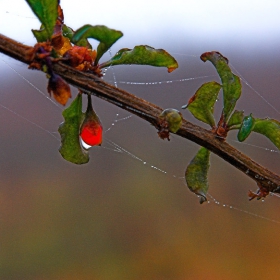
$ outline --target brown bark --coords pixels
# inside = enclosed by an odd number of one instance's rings
[[[130,112],[147,121],[156,127],[158,126],[158,117],[163,109],[158,106],[125,91],[115,87],[105,82],[101,79],[91,74],[79,71],[61,62],[53,64],[53,70],[62,77],[69,83],[78,88],[84,91],[94,95],[118,106]],[[210,131],[204,129],[183,119],[183,124],[180,130],[176,133],[177,135],[190,140],[200,145],[205,147],[232,165],[257,182],[261,186],[270,191],[280,193],[280,177],[257,163],[231,146],[226,142],[218,138]],[[33,48],[22,44],[0,34],[0,51],[7,55],[27,64],[31,63],[32,53]]]

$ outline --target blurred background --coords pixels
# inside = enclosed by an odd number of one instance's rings
[[[147,123],[104,101],[94,98],[94,107],[102,121],[105,133],[103,146],[90,149],[91,160],[87,165],[77,166],[63,160],[58,151],[60,142],[57,130],[62,120],[62,107],[54,104],[47,97],[47,80],[42,72],[28,70],[26,66],[0,53],[0,171],[0,279],[55,280],[59,279],[104,280],[130,279],[134,280],[237,279],[279,279],[279,235],[280,229],[279,198],[271,195],[263,201],[248,201],[247,192],[257,188],[255,183],[233,167],[212,154],[209,178],[211,202],[200,205],[197,197],[188,190],[183,178],[186,167],[199,148],[196,144],[173,135],[170,142],[159,139],[155,129]],[[279,100],[280,76],[280,34],[279,1],[198,1],[91,1],[81,0],[77,2],[61,1],[66,24],[76,30],[85,23],[105,25],[122,31],[125,35],[111,48],[112,55],[122,48],[143,44],[165,49],[177,59],[180,67],[169,75],[165,69],[142,66],[117,66],[107,71],[103,79],[162,107],[180,109],[205,81],[219,80],[213,65],[201,61],[199,57],[203,52],[217,50],[227,57],[234,72],[243,78],[243,94],[236,108],[259,117],[280,118]],[[0,33],[29,45],[36,44],[30,29],[39,29],[40,25],[24,0],[0,1]],[[279,173],[280,154],[269,141],[260,135],[251,135],[245,143],[236,143],[236,132],[230,132],[228,142],[274,172]],[[185,118],[206,128],[186,111],[182,111]],[[220,114],[222,97],[216,105],[216,119]],[[123,148],[121,153],[112,142]],[[102,60],[111,58],[109,52]],[[74,87],[71,94],[76,95],[77,91]]]

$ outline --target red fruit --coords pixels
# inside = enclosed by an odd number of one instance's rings
[[[81,126],[80,131],[80,136],[83,141],[88,145],[93,146],[97,145],[101,145],[102,141],[102,132],[103,130],[102,125],[98,117],[94,111],[92,107],[91,97],[92,96],[88,95],[88,106],[86,112],[85,118]]]

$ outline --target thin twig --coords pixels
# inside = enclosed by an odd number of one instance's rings
[[[163,109],[158,106],[105,82],[101,79],[91,74],[79,71],[61,62],[53,64],[53,70],[71,84],[76,87],[84,91],[94,95],[128,111],[147,121],[157,128],[158,125],[158,117]],[[183,124],[180,130],[176,133],[177,135],[190,140],[200,145],[205,147],[232,165],[257,182],[261,186],[270,191],[280,193],[280,177],[274,173],[255,162],[251,159],[231,146],[226,142],[218,138],[211,132],[189,122],[183,119]],[[32,53],[33,48],[22,44],[0,34],[0,51],[7,55],[27,64],[31,63]]]

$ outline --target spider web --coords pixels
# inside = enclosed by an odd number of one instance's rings
[[[147,68],[137,69],[137,77],[135,74],[136,69],[131,65],[128,74],[123,67],[107,69],[104,80],[125,89],[164,107],[172,107],[177,108],[186,103],[189,98],[202,83],[209,80],[216,79],[212,69],[208,66],[202,65],[203,70],[196,70],[191,75],[185,76],[193,64],[199,62],[199,54],[179,53],[175,51],[170,53],[181,61],[186,60],[190,65],[185,66],[183,61],[183,70],[169,78],[169,76],[164,76],[162,71],[158,72]],[[185,159],[180,158],[180,164],[174,164],[181,152],[173,151],[176,159],[167,160],[161,161],[162,157],[158,158],[157,149],[149,156],[151,150],[147,149],[146,142],[150,145],[151,141],[158,141],[162,154],[167,148],[167,143],[163,143],[155,137],[139,137],[140,133],[133,137],[131,131],[127,134],[138,144],[133,147],[128,143],[133,141],[122,137],[126,133],[124,128],[135,122],[140,126],[140,131],[143,131],[142,124],[133,116],[115,107],[108,105],[103,123],[105,130],[104,144],[101,149],[113,153],[124,155],[134,160],[139,168],[149,169],[173,180],[174,184],[187,191],[184,181],[184,169],[194,154],[193,150],[196,145],[190,144],[191,154]],[[236,206],[231,203],[232,199],[227,202],[223,198],[219,199],[219,189],[215,187],[221,185],[213,175],[210,184],[209,205],[213,205],[230,210],[234,210],[244,214],[267,220],[274,223],[280,223],[277,219],[262,216],[255,211],[262,212],[264,203],[258,203],[259,209],[247,205],[247,201],[241,202]],[[244,96],[250,99],[249,103],[254,103],[259,98],[262,102],[259,106],[261,113],[266,114],[273,118],[279,119],[279,111],[273,100],[269,100],[270,96],[264,96],[263,90],[257,90],[245,76],[241,75],[235,63],[229,64],[234,72],[242,78],[244,90],[242,104],[247,105]],[[29,74],[22,65],[1,55],[2,68],[14,72],[13,81],[23,81],[30,86],[31,94],[40,94],[54,108],[55,112],[61,114],[62,108],[56,104],[40,86],[36,86],[33,78],[34,72]],[[253,157],[258,153],[257,159],[262,161],[263,157],[271,157],[274,164],[268,167],[275,169],[279,162],[279,151],[266,141],[261,138],[261,146],[252,142],[238,143],[231,135],[228,140],[231,144],[238,146],[243,151]],[[60,142],[59,136],[55,128],[50,128],[51,121],[39,120],[35,117],[21,112],[16,105],[11,105],[5,100],[0,102],[0,107],[4,110],[47,134]],[[180,147],[186,145],[172,136],[170,145],[174,143]],[[95,100],[96,111],[103,101]],[[246,197],[243,185],[239,191]],[[185,116],[192,121],[190,114],[184,112]],[[157,133],[150,129],[148,133]],[[218,102],[217,107],[221,107],[221,102]],[[267,198],[268,204],[273,200]],[[279,198],[275,194],[272,198]],[[240,70],[241,74],[247,71]],[[217,169],[211,173],[217,173]],[[250,188],[255,188],[251,184]],[[12,15],[16,17],[21,15]],[[252,106],[248,106],[250,110]],[[191,195],[190,199],[194,199]]]
[[[110,111],[113,111],[105,126],[104,144],[101,146],[103,150],[107,150],[112,153],[118,153],[126,156],[137,162],[138,168],[148,168],[156,172],[173,179],[175,184],[184,188],[188,191],[185,185],[184,178],[184,173],[180,172],[175,172],[166,164],[164,168],[157,160],[154,159],[158,157],[155,154],[151,159],[146,156],[145,146],[141,146],[141,153],[134,151],[129,144],[127,149],[124,144],[115,139],[119,129],[128,122],[133,122],[138,121],[136,117],[115,107]],[[114,80],[108,80],[117,86],[120,84],[125,88],[125,86],[134,87],[141,90],[149,87],[155,87],[178,84],[183,84],[183,87],[187,87],[189,82],[198,82],[198,84],[202,83],[201,80],[210,79],[214,77],[206,75],[202,76],[186,77],[178,79],[154,81],[149,82],[129,81],[118,80],[117,78],[118,70],[108,69],[104,79],[110,79],[108,74],[111,70],[111,75]],[[28,72],[20,66],[19,70],[14,69],[18,66],[18,63],[11,60],[7,63],[7,57],[1,55],[1,61],[3,65],[13,73],[14,80],[19,81],[21,80],[29,86],[31,91],[36,94],[40,94],[55,110],[61,113],[62,108],[58,105],[47,95],[46,90],[40,89],[30,80],[18,71],[24,70],[25,75]],[[227,203],[217,198],[219,195],[218,193],[213,195],[210,182],[210,193],[208,196],[208,201],[209,205],[213,205],[230,210],[234,210],[240,213],[269,221],[275,223],[280,223],[278,220],[261,215],[246,209],[248,207],[243,202],[242,208],[231,203]],[[7,111],[23,121],[42,131],[58,141],[60,141],[58,133],[54,130],[47,129],[35,120],[26,117],[17,111],[8,107],[2,102],[0,102],[0,106],[3,110]],[[249,143],[240,143],[235,140],[229,140],[233,143],[238,143],[241,147],[248,146],[253,149],[258,149],[267,152],[275,154],[279,157],[279,152],[278,150]],[[259,96],[260,95],[247,81],[243,82],[254,92]],[[272,107],[266,99],[265,100],[266,105],[272,108]],[[173,144],[174,136],[172,136],[171,145]],[[278,195],[274,195],[275,199],[280,197]],[[98,112],[98,104],[95,104],[97,110]],[[262,94],[260,98],[264,99]],[[190,199],[196,199],[191,196]],[[153,134],[157,134],[154,130]],[[160,142],[162,140],[156,139]],[[185,165],[188,163],[186,160]]]

